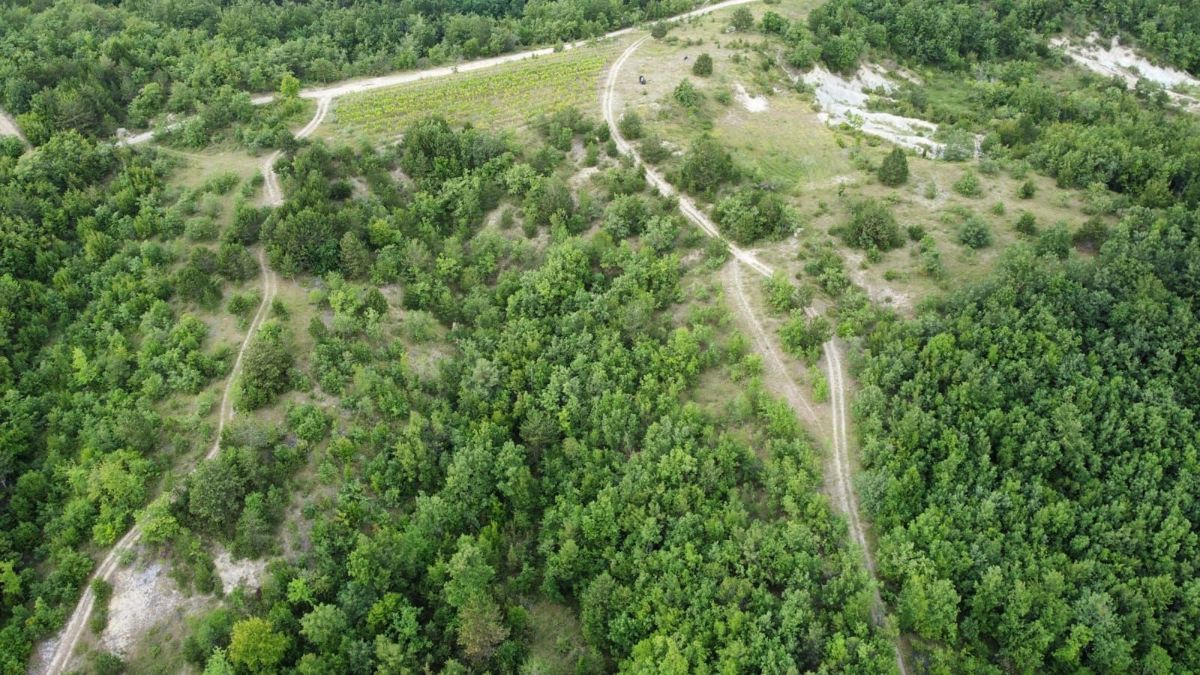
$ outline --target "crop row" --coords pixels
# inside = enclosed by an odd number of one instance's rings
[[[608,57],[590,50],[530,59],[491,70],[460,74],[352,97],[339,104],[335,112],[336,125],[348,131],[392,135],[397,134],[413,119],[427,115],[440,115],[451,121],[495,125],[522,124],[532,116],[569,106],[587,106],[595,100],[597,83]]]

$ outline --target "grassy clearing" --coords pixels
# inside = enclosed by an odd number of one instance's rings
[[[576,672],[576,665],[581,657],[588,651],[580,629],[579,622],[573,611],[565,606],[545,600],[539,600],[529,610],[531,638],[529,662],[541,667],[532,671],[546,673],[569,673]]]
[[[245,151],[228,149],[212,148],[194,152],[180,150],[162,146],[156,146],[157,151],[177,159],[181,163],[171,178],[170,184],[188,189],[195,189],[221,174],[233,173],[239,176],[243,181],[251,179],[260,172],[262,158],[252,156]]]
[[[811,95],[798,92],[775,60],[781,47],[758,32],[728,33],[726,11],[676,27],[665,40],[648,40],[627,63],[618,84],[618,109],[635,110],[641,116],[647,133],[660,137],[677,154],[664,160],[666,170],[679,163],[679,155],[700,134],[711,133],[730,151],[749,183],[767,183],[786,197],[798,214],[799,230],[785,241],[756,243],[761,259],[791,276],[807,279],[802,269],[812,250],[831,243],[842,258],[848,276],[877,302],[909,314],[922,300],[987,275],[1004,250],[1022,239],[1013,227],[1023,210],[1032,214],[1041,230],[1063,221],[1072,232],[1086,220],[1081,192],[1058,189],[1052,180],[1029,171],[1018,179],[1007,165],[994,172],[974,161],[957,163],[925,159],[909,154],[909,181],[898,189],[880,185],[873,171],[892,148],[891,144],[850,129],[832,129],[823,122]],[[887,201],[902,229],[919,225],[934,241],[945,272],[939,280],[923,272],[922,253],[914,240],[870,263],[865,252],[851,249],[830,232],[849,220],[850,206],[867,197]],[[964,90],[942,73],[923,73],[933,116],[953,115],[968,104]],[[975,251],[959,243],[959,226],[971,214],[987,223],[992,235],[992,245]],[[689,112],[674,100],[673,91],[685,77],[704,95],[698,112]],[[982,194],[974,198],[955,194],[953,185],[969,169],[977,176]],[[751,96],[766,96],[767,110],[752,113],[735,96],[739,85]],[[801,21],[812,3],[790,2],[768,8]],[[691,72],[695,57],[708,52],[715,62],[711,77],[698,77]],[[1016,192],[1027,178],[1038,188],[1033,199],[1021,199]],[[766,9],[750,7],[757,19]],[[638,83],[639,73],[649,78],[645,86]]]
[[[361,137],[371,140],[395,138],[411,120],[428,115],[439,115],[456,124],[469,122],[482,127],[520,127],[532,116],[573,106],[583,110],[598,109],[600,75],[616,53],[615,43],[602,43],[551,55],[524,60],[484,70],[454,75],[351,96],[337,103],[331,133],[335,137]]]

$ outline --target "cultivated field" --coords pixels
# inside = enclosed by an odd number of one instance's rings
[[[572,106],[587,110],[596,106],[600,76],[615,51],[615,43],[604,43],[509,64],[485,71],[467,73],[351,96],[337,103],[330,132],[335,137],[363,137],[374,140],[395,138],[411,120],[430,115],[439,115],[456,124],[467,123],[485,127],[512,127],[524,125],[531,117]]]

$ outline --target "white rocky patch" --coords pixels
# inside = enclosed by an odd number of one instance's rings
[[[1200,80],[1183,71],[1153,64],[1129,47],[1120,44],[1117,36],[1106,41],[1097,33],[1091,33],[1083,44],[1073,44],[1062,36],[1051,41],[1051,46],[1062,49],[1071,59],[1084,68],[1103,76],[1120,78],[1132,89],[1140,79],[1145,79],[1163,87],[1175,102],[1193,111],[1200,110],[1200,99],[1174,90],[1183,87],[1200,88]]]
[[[766,112],[769,108],[769,102],[765,96],[751,96],[740,82],[735,85],[735,98],[748,112],[755,113]]]
[[[894,91],[896,87],[877,66],[864,66],[849,80],[818,65],[802,77],[803,81],[812,87],[822,111],[820,115],[822,121],[831,124],[848,124],[859,128],[865,133],[883,138],[897,145],[922,152],[929,156],[941,156],[945,146],[931,139],[938,129],[937,125],[924,120],[882,112],[867,110],[868,91],[881,91],[885,95]]]
[[[121,568],[112,577],[113,594],[110,601],[108,623],[99,641],[104,649],[125,656],[132,646],[153,627],[163,622],[175,622],[205,604],[205,599],[199,594],[190,597],[184,596],[161,562],[154,561],[144,566],[133,565]]]
[[[223,590],[227,593],[239,585],[244,584],[252,589],[258,587],[266,567],[266,560],[234,560],[230,553],[222,547],[218,547],[217,552],[213,559],[215,569],[222,582]]]

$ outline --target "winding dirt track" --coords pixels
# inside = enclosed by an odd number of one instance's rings
[[[43,672],[49,675],[57,675],[64,672],[69,663],[90,616],[95,600],[90,581],[96,579],[110,580],[117,568],[120,557],[135,546],[142,532],[136,523],[110,550],[100,562],[84,590],[74,611],[57,638],[51,658],[47,661]],[[240,374],[248,346],[266,318],[278,287],[278,279],[267,263],[264,251],[260,247],[257,256],[262,284],[262,299],[241,343],[232,368],[224,384],[218,415],[214,443],[204,457],[206,461],[212,459],[220,453],[222,430],[235,416],[231,395],[234,383]],[[264,194],[267,205],[277,207],[284,202],[273,166],[279,155],[277,151],[264,162]],[[301,137],[309,135],[320,123],[317,119],[296,133]],[[318,105],[318,113],[323,118],[322,107]]]
[[[863,552],[865,566],[873,581],[877,581],[874,560],[869,548],[852,481],[852,465],[849,457],[844,372],[840,345],[834,338],[823,345],[824,360],[830,389],[832,417],[831,431],[833,476],[829,483],[837,505],[847,518],[851,540]],[[623,65],[649,37],[643,37],[630,45],[610,67],[602,95],[603,114],[619,150],[642,166],[650,183],[666,196],[677,196],[680,211],[709,236],[722,240],[730,251],[736,263],[743,264],[764,277],[771,277],[774,271],[754,254],[724,239],[715,224],[687,195],[680,193],[653,167],[644,162],[634,147],[620,134],[615,109],[615,89]],[[742,285],[740,265],[734,264],[730,272],[737,310],[751,328],[756,346],[784,397],[800,415],[816,422],[819,418],[785,366],[773,341],[753,314]],[[886,613],[875,582],[872,612],[875,621],[881,624]],[[907,675],[908,671],[900,644],[896,642],[894,647],[897,670],[903,675]],[[816,311],[810,307],[805,312],[810,316],[816,316]]]

